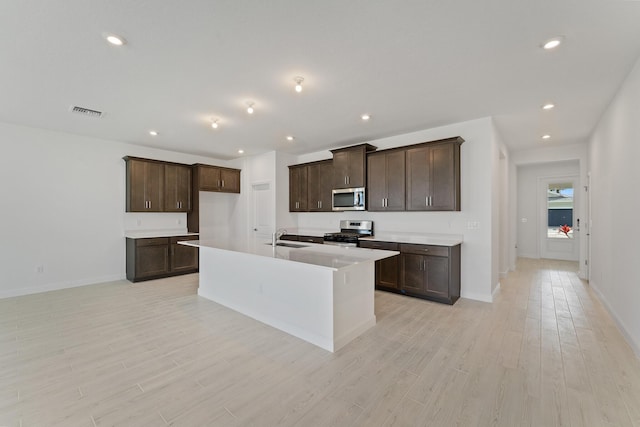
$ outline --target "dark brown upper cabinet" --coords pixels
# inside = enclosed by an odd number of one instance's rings
[[[150,160],[135,158],[127,156],[124,159],[126,163],[126,212],[164,212],[164,163]]]
[[[459,137],[446,139],[418,145],[413,148],[408,148],[406,152],[406,211],[460,211],[460,146],[464,140]]]
[[[164,168],[164,212],[191,212],[191,207],[192,167],[184,165],[165,164]]]
[[[309,164],[307,169],[308,171],[308,181],[307,186],[308,190],[307,207],[310,212],[325,212],[332,211],[333,168],[333,163],[330,159]]]
[[[368,201],[367,205],[369,211],[405,211],[405,150],[391,150],[379,152],[369,154],[367,160],[367,195]]]
[[[234,193],[240,193],[240,170],[206,165],[200,164],[196,164],[196,168],[199,179],[198,180],[199,184],[198,189],[200,191],[208,191]]]
[[[332,150],[333,156],[333,175],[334,179],[333,186],[334,189],[364,187],[366,184],[366,156],[368,152],[375,151],[377,147],[367,144],[361,144],[355,146]]]
[[[293,165],[289,167],[289,212],[304,212],[308,210],[308,165]]]

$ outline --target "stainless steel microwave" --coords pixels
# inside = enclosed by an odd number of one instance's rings
[[[365,210],[365,188],[360,187],[358,188],[336,189],[332,190],[332,210],[334,211]]]

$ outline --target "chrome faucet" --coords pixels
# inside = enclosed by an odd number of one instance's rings
[[[276,247],[276,243],[282,236],[283,235],[287,233],[287,230],[283,228],[281,228],[277,230],[272,234],[272,246]]]

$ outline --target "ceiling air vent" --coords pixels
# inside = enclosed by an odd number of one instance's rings
[[[90,109],[82,107],[76,106],[71,107],[71,112],[81,114],[90,117],[98,118],[102,117],[103,113],[100,111]]]

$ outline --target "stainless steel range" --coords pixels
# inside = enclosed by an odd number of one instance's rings
[[[340,232],[332,233],[325,233],[324,238],[324,244],[329,244],[345,246],[358,246],[358,239],[361,237],[368,237],[373,236],[374,228],[373,221],[365,220],[340,220]]]

